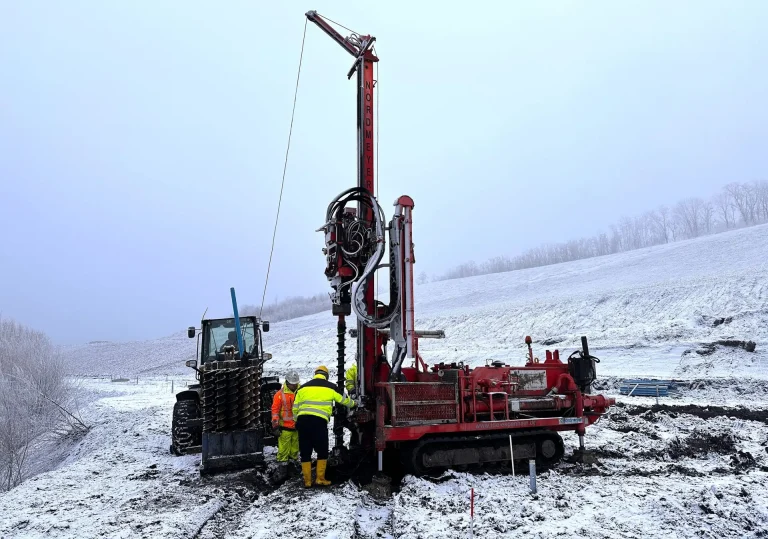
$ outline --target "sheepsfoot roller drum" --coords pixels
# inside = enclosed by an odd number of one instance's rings
[[[263,376],[263,364],[272,356],[262,350],[261,332],[269,330],[269,323],[254,317],[236,317],[226,319],[208,319],[202,321],[200,332],[193,327],[187,331],[190,338],[198,337],[198,359],[187,360],[187,365],[195,370],[199,383],[178,394],[173,417],[171,451],[176,454],[201,452],[200,473],[207,473],[248,468],[263,463],[263,447],[277,443],[270,429],[269,405],[280,386],[279,378]]]
[[[241,469],[254,466],[263,462],[263,436],[259,405],[261,400],[259,394],[260,389],[261,363],[257,360],[233,360],[212,362],[202,366],[201,379],[203,391],[203,419],[201,473],[209,473],[225,470]]]

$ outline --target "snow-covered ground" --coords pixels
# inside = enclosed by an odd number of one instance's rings
[[[529,494],[527,477],[450,472],[439,478],[405,477],[400,491],[381,503],[351,483],[306,492],[294,478],[275,490],[261,473],[247,472],[200,478],[196,456],[172,457],[168,450],[171,406],[173,402],[170,380],[141,378],[138,383],[113,383],[106,379],[85,380],[86,387],[103,395],[86,412],[93,428],[58,469],[39,475],[0,497],[0,538],[57,538],[202,538],[225,537],[248,538],[467,538],[469,523],[469,491],[476,490],[475,537],[761,537],[768,532],[768,392],[764,386],[733,385],[729,400],[741,390],[750,392],[741,401],[750,407],[704,408],[724,388],[715,384],[684,390],[679,399],[661,399],[669,408],[653,409],[655,399],[619,398],[621,404],[588,433],[590,447],[596,449],[602,465],[586,468],[566,463],[538,476],[538,495]],[[578,444],[574,436],[566,435],[567,453]]]
[[[762,537],[768,535],[768,260],[768,225],[690,241],[550,267],[417,286],[418,328],[446,330],[446,340],[422,342],[421,350],[427,361],[456,360],[477,364],[491,358],[523,362],[523,336],[532,334],[538,355],[547,347],[568,353],[577,347],[580,335],[588,335],[593,353],[599,356],[600,390],[616,396],[620,378],[642,374],[683,379],[681,395],[654,408],[655,398],[619,398],[620,405],[588,432],[588,445],[599,453],[601,464],[586,469],[566,462],[538,477],[538,495],[528,493],[527,478],[452,472],[436,479],[405,477],[399,492],[379,503],[352,483],[305,492],[295,478],[275,489],[257,471],[202,479],[196,470],[196,456],[173,457],[168,453],[173,378],[176,391],[190,373],[182,363],[195,355],[195,342],[182,334],[140,343],[92,343],[66,349],[74,373],[108,378],[85,378],[84,385],[99,396],[85,411],[93,428],[61,465],[0,496],[0,537],[234,537],[361,538],[365,537],[440,538],[466,537],[469,530],[469,490],[476,492],[475,537]],[[336,321],[327,313],[275,324],[265,338],[265,346],[274,356],[268,367],[279,374],[294,368],[305,378],[318,363],[334,364]],[[718,341],[755,341],[755,353],[724,345]],[[132,384],[110,382],[109,376],[131,376]],[[576,447],[575,437],[565,435],[567,448]]]

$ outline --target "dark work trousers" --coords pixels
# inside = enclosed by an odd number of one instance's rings
[[[313,448],[317,453],[318,460],[327,460],[329,452],[328,422],[322,418],[310,415],[300,415],[296,421],[296,425],[299,436],[299,449],[301,462],[311,462]]]

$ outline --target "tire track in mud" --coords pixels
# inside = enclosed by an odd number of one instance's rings
[[[235,495],[228,494],[224,495],[218,510],[212,513],[208,519],[202,524],[195,535],[193,535],[193,539],[208,539],[229,537],[235,530],[239,528],[244,513],[250,507],[252,500]]]
[[[636,416],[650,412],[651,419],[657,414],[664,413],[673,418],[677,417],[677,414],[685,414],[694,416],[704,420],[708,420],[718,417],[723,417],[760,422],[768,425],[768,410],[762,409],[752,409],[745,407],[737,407],[733,408],[718,406],[687,404],[689,405],[682,405],[655,404],[650,406],[630,404],[620,402],[615,405],[618,409],[626,408],[626,415]]]
[[[220,500],[220,506],[201,525],[192,539],[216,539],[229,537],[241,527],[243,516],[257,499],[276,490],[281,485],[276,485],[269,481],[265,474],[254,471],[248,471],[235,474],[225,474],[208,477],[201,477],[199,481],[192,482],[191,486],[198,486],[203,494]]]
[[[743,407],[729,407],[689,404],[664,404],[644,405],[619,402],[616,406],[617,411],[609,415],[602,428],[623,434],[644,436],[651,443],[616,448],[603,446],[594,450],[596,457],[614,461],[589,468],[574,466],[559,469],[560,473],[587,476],[650,477],[679,474],[691,477],[718,476],[733,476],[753,471],[768,472],[768,468],[763,449],[768,453],[768,410]],[[719,457],[720,462],[714,467],[701,468],[697,463]],[[759,426],[735,428],[741,422],[757,422]],[[670,431],[670,424],[680,427]],[[721,418],[729,421],[725,427]],[[760,432],[764,440],[760,444]]]

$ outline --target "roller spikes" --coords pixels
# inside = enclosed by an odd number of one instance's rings
[[[243,389],[241,397],[241,428],[247,429],[251,429],[255,428],[258,418],[258,414],[259,392],[258,383],[255,382],[255,378],[258,371],[257,368],[251,366],[243,369]]]
[[[250,388],[249,367],[244,367],[239,369],[238,380],[239,391],[238,394],[239,399],[237,425],[241,429],[246,429],[248,425],[249,416],[251,408],[250,401],[251,393]]]
[[[261,403],[261,380],[263,368],[261,363],[258,363],[251,372],[250,382],[251,390],[251,403]],[[261,406],[251,412],[250,427],[254,429],[261,426],[261,413],[260,415]],[[268,411],[272,404],[272,403],[268,402],[264,409]]]
[[[226,431],[228,424],[227,411],[227,370],[223,369],[215,370],[216,384],[216,423],[215,430],[221,432]]]
[[[226,369],[227,377],[226,408],[226,412],[227,430],[232,430],[238,427],[239,404],[238,400],[239,392],[239,376],[241,369],[234,368],[236,369]]]
[[[203,421],[203,430],[207,432],[214,431],[216,424],[215,404],[216,400],[216,381],[214,371],[203,371],[202,376],[202,380],[203,392],[202,397]]]

